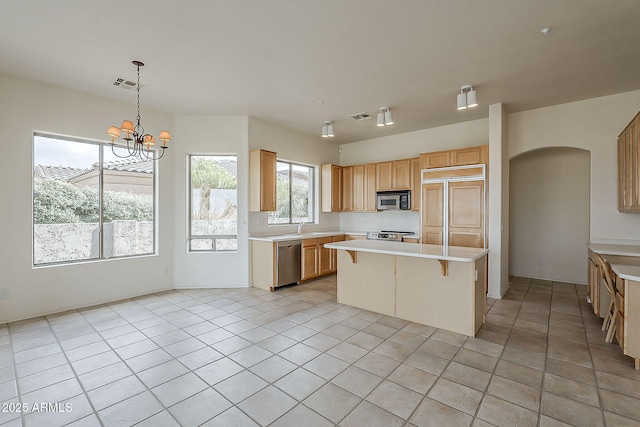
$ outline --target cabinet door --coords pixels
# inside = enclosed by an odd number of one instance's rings
[[[352,211],[364,211],[365,207],[364,205],[365,201],[365,165],[354,165],[352,168]]]
[[[423,244],[430,244],[443,245],[443,229],[444,225],[443,221],[444,199],[444,183],[430,183],[428,184],[422,184],[421,188],[422,194],[422,206],[421,210],[422,216],[422,238],[421,240]]]
[[[316,244],[311,246],[302,246],[301,251],[302,265],[301,280],[305,280],[319,276],[318,257],[318,245]]]
[[[324,244],[329,243],[333,241],[332,237],[319,238],[318,253],[319,275],[323,275],[328,274],[332,272],[332,256],[331,249],[325,248]]]
[[[634,213],[640,211],[640,150],[638,138],[638,119],[630,123],[628,135],[629,140],[631,161],[630,162],[630,173],[629,175],[630,179],[629,188],[631,193],[630,208]]]
[[[449,182],[449,213],[448,217],[449,223],[449,245],[480,248],[484,247],[484,181],[480,180],[476,181]]]
[[[411,211],[420,211],[420,199],[421,177],[421,171],[420,167],[419,158],[414,158],[416,159],[411,159]]]
[[[441,152],[425,153],[420,154],[420,168],[423,169],[435,168],[446,167],[451,166],[451,151],[439,151]]]
[[[392,162],[383,162],[376,164],[376,191],[388,191],[392,190]]]
[[[461,166],[475,164],[488,163],[488,148],[487,144],[482,146],[478,146],[455,150],[451,151],[451,166]]]
[[[252,150],[249,155],[250,181],[250,197],[249,204],[250,206],[249,211],[276,211],[276,171],[277,153],[265,150]]]
[[[376,199],[376,164],[368,164],[364,166],[364,210],[368,212],[377,212]]]
[[[342,211],[353,211],[353,198],[352,191],[353,185],[352,176],[353,168],[352,166],[342,167]]]
[[[410,158],[405,160],[392,161],[392,190],[407,190],[411,188],[411,162]]]
[[[626,132],[618,136],[618,210],[622,213],[625,209],[624,201],[625,199],[625,188],[626,184],[625,177],[625,140]]]
[[[325,164],[321,166],[321,208],[322,212],[338,212],[342,210],[342,169],[339,165]]]

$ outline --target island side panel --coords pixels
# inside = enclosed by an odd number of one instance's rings
[[[475,321],[476,317],[475,262],[448,262],[448,275],[443,277],[440,263],[435,259],[425,259],[410,257],[397,257],[396,264],[396,316],[403,319],[474,337],[476,330]]]
[[[251,284],[255,287],[267,290],[272,290],[276,283],[276,269],[275,265],[276,261],[277,242],[251,240]]]
[[[485,322],[486,316],[486,303],[487,281],[487,257],[486,255],[475,261],[475,268],[478,272],[477,279],[474,285],[474,291],[475,295],[474,302],[475,307],[474,310],[474,330],[476,334]]]
[[[357,262],[353,263],[349,254],[344,250],[338,250],[337,289],[337,302],[391,316],[395,316],[395,280],[394,275],[395,265],[394,256],[390,255],[361,252],[357,252]]]

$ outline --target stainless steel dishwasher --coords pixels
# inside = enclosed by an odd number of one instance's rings
[[[277,263],[277,286],[281,286],[299,282],[301,278],[301,240],[287,240],[278,242]]]

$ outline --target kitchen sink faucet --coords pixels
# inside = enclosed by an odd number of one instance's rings
[[[306,222],[302,221],[298,223],[297,233],[300,234],[301,234],[302,227],[305,223]]]

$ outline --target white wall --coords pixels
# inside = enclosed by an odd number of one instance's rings
[[[249,117],[249,150],[258,149],[264,149],[276,152],[278,159],[293,161],[316,166],[329,163],[339,164],[339,147],[333,143],[318,137],[314,137],[274,125],[259,119]],[[271,226],[267,225],[267,212],[249,212],[249,230],[251,235],[268,235],[293,232],[297,230],[297,225],[277,225]],[[340,213],[321,213],[316,205],[316,211],[318,215],[318,220],[316,224],[309,224],[304,226],[305,231],[328,229],[338,229],[340,225]],[[316,178],[316,188],[320,195],[319,174]]]
[[[636,242],[640,240],[640,213],[618,213],[617,205],[617,137],[640,109],[640,91],[630,92],[512,114],[508,116],[509,159],[531,150],[547,147],[571,147],[584,149],[591,152],[591,160],[590,175],[591,179],[590,202],[590,238],[592,242]]]
[[[175,249],[174,253],[175,265],[174,286],[180,288],[248,287],[249,258],[247,221],[248,203],[248,116],[175,116],[176,134],[180,135],[179,143],[175,144],[174,162],[175,176]],[[187,253],[188,217],[188,177],[187,158],[188,154],[234,154],[238,156],[237,182],[238,198],[238,252],[211,252]]]
[[[510,271],[512,275],[583,284],[587,283],[586,257],[589,238],[589,194],[590,152],[581,149],[553,147],[528,152],[512,159],[510,163],[511,181],[511,206],[510,210],[511,236],[510,250],[511,254]]]
[[[135,116],[135,96],[131,100],[131,104],[125,104],[10,76],[0,74],[0,119],[2,156],[0,156],[0,237],[0,289],[9,289],[10,299],[0,300],[0,323],[106,302],[172,288],[173,246],[173,191],[174,173],[171,149],[159,165],[158,255],[32,269],[32,138],[34,130],[59,134],[107,141],[106,128],[110,125]],[[165,128],[174,129],[173,118],[169,115],[143,110],[141,115],[145,128],[153,133]],[[169,274],[164,273],[164,267],[169,267]],[[175,132],[176,142],[180,136]]]

